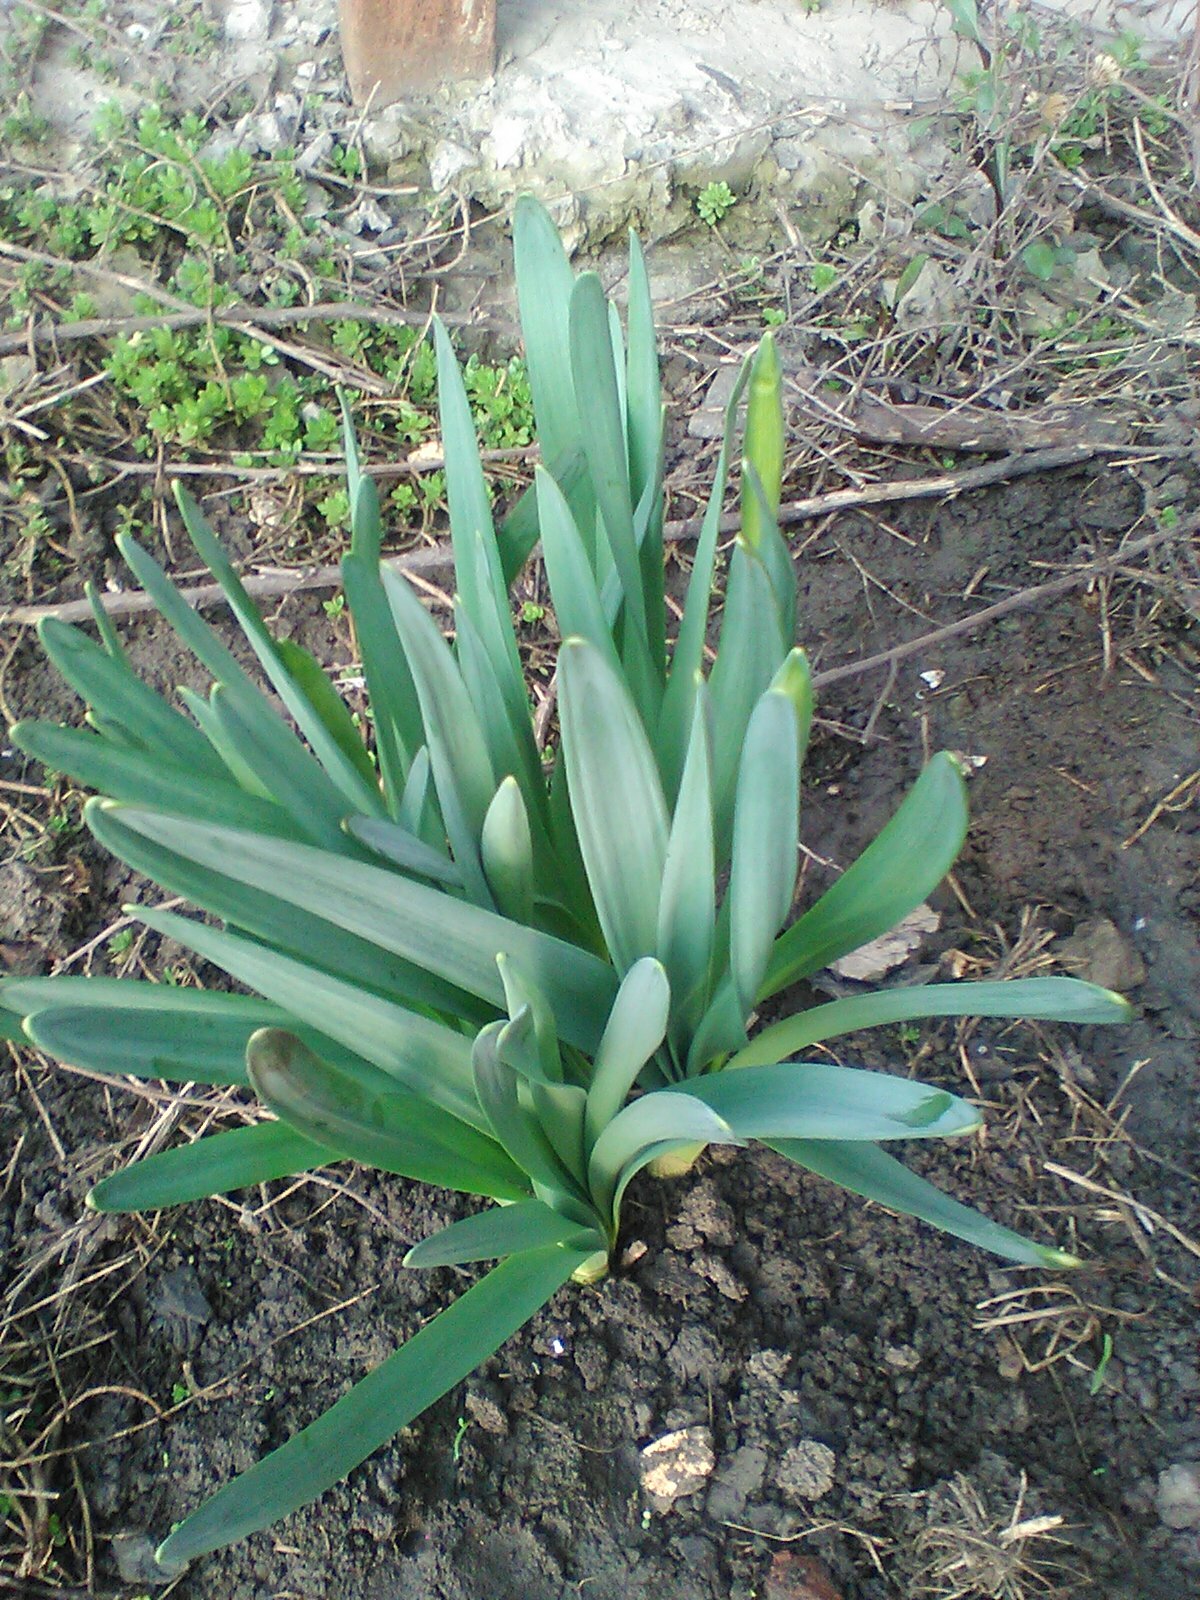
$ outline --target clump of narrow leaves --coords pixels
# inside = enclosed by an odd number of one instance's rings
[[[646,269],[632,242],[626,328],[591,273],[575,279],[546,213],[523,201],[514,220],[520,309],[544,466],[505,524],[494,527],[465,391],[443,329],[434,328],[457,593],[451,646],[408,583],[381,564],[380,502],[346,432],[353,537],[342,568],[371,704],[372,749],[314,660],[293,642],[273,638],[190,497],[177,496],[190,539],[223,590],[275,696],[270,699],[141,547],[123,538],[122,552],[138,582],[214,681],[207,698],[184,688],[172,704],[139,682],[103,609],[94,606],[99,639],[52,621],[40,630],[47,653],[87,706],[87,729],[24,722],[12,734],[22,749],[98,791],[85,820],[102,845],[205,918],[137,904],[129,912],[229,976],[248,993],[56,976],[0,983],[7,1033],[97,1072],[250,1087],[271,1116],[142,1160],[96,1186],[90,1203],[107,1211],[154,1209],[306,1171],[343,1158],[495,1202],[410,1251],[409,1265],[501,1263],[310,1426],[203,1504],[167,1537],[158,1557],[166,1570],[269,1524],[321,1493],[488,1356],[567,1281],[602,1277],[616,1245],[626,1185],[648,1164],[691,1159],[704,1144],[762,1142],[810,1171],[1019,1263],[1067,1266],[1073,1258],[995,1224],[912,1173],[885,1148],[897,1140],[963,1135],[979,1124],[974,1108],[945,1089],[808,1059],[816,1046],[859,1029],[931,1016],[989,1015],[1109,1023],[1127,1015],[1117,995],[1065,978],[885,989],[807,1008],[753,1031],[760,1004],[891,928],[930,893],[952,864],[967,829],[963,777],[951,755],[935,755],[891,821],[826,894],[793,919],[801,769],[813,709],[808,664],[796,645],[795,580],[777,520],[785,448],[778,359],[768,337],[740,376],[675,638],[668,641],[664,597],[663,414]],[[548,772],[535,741],[508,588],[539,538],[562,643],[557,666],[562,751]],[[711,670],[704,672],[721,516],[736,416],[745,401],[740,516]]]

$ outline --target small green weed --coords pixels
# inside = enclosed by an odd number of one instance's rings
[[[716,227],[728,214],[736,203],[736,197],[726,181],[710,181],[699,193],[696,199],[696,210],[701,219],[710,227]]]
[[[110,105],[97,117],[89,186],[68,193],[39,178],[0,185],[0,237],[53,254],[64,266],[22,263],[0,308],[0,325],[17,328],[32,314],[70,321],[95,315],[88,277],[77,281],[71,267],[120,250],[122,271],[206,314],[247,300],[287,307],[307,291],[318,299],[345,299],[345,271],[315,219],[305,214],[308,190],[289,149],[266,160],[240,150],[209,154],[212,124],[194,113],[175,115],[153,103],[133,117]],[[133,450],[149,458],[168,448],[176,458],[201,460],[225,453],[239,466],[290,466],[301,457],[337,454],[339,428],[328,374],[250,332],[211,322],[193,327],[163,326],[120,334],[106,342],[100,357],[117,426]],[[285,333],[283,344],[330,345],[339,361],[391,389],[365,429],[390,448],[418,446],[437,434],[434,362],[416,327],[378,325],[365,315],[306,330],[300,320]],[[489,449],[521,449],[532,441],[532,397],[522,361],[491,363],[473,355],[464,375],[481,442]],[[391,490],[393,509],[425,519],[444,504],[444,478],[435,472]],[[329,528],[345,528],[350,512],[344,490],[316,477],[308,482],[309,503]],[[50,529],[39,504],[21,504],[23,546],[43,563]],[[352,145],[334,146],[329,177],[343,186],[363,176],[362,153]],[[16,96],[0,142],[10,144],[35,135],[26,103]],[[209,26],[195,8],[171,34],[200,45]],[[161,315],[161,301],[150,293],[133,297],[128,309],[136,315]],[[135,532],[142,521],[126,510],[119,532]],[[60,412],[60,426],[70,431],[70,407]]]
[[[1042,330],[1038,336],[1045,345],[1054,347],[1055,357],[1063,372],[1075,372],[1089,369],[1114,367],[1123,360],[1136,335],[1131,326],[1108,314],[1087,316],[1071,309],[1061,319]]]
[[[971,123],[977,159],[993,190],[998,211],[1003,211],[1014,192],[1016,172],[1028,169],[1046,146],[1064,167],[1079,167],[1087,150],[1104,143],[1115,111],[1123,104],[1131,106],[1146,129],[1153,120],[1161,134],[1171,121],[1166,103],[1130,89],[1126,79],[1145,66],[1139,36],[1127,31],[1103,46],[1088,62],[1086,76],[1079,75],[1077,63],[1088,47],[1069,23],[1052,32],[1025,9],[1011,8],[984,27],[976,0],[946,0],[955,34],[978,49],[981,66],[960,76],[957,109]],[[1029,116],[1030,108],[1039,108],[1040,115]]]
[[[1112,1336],[1108,1333],[1104,1333],[1102,1341],[1102,1349],[1100,1358],[1092,1374],[1089,1384],[1089,1392],[1092,1397],[1096,1396],[1104,1389],[1106,1373],[1113,1354],[1114,1346]]]

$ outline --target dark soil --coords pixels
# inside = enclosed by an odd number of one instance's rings
[[[1199,766],[1196,624],[1160,585],[1124,577],[1009,618],[883,673],[845,680],[824,698],[808,771],[803,839],[815,856],[844,865],[869,841],[935,748],[986,758],[972,781],[974,824],[954,881],[934,898],[943,923],[915,961],[973,975],[1040,960],[1037,930],[1060,939],[1104,919],[1138,1014],[1129,1028],[938,1027],[843,1040],[841,1060],[908,1069],[985,1100],[988,1134],[964,1149],[918,1150],[913,1161],[960,1196],[1039,1237],[1075,1246],[1088,1264],[1070,1278],[1008,1270],[961,1244],[865,1206],[762,1151],[707,1157],[687,1180],[639,1183],[628,1207],[629,1266],[598,1289],[565,1291],[493,1360],[311,1510],[199,1565],[171,1591],[183,1600],[342,1596],[342,1600],[597,1600],[992,1595],[1052,1592],[1117,1600],[1179,1600],[1200,1578],[1197,1531],[1171,1532],[1155,1510],[1158,1474],[1200,1456],[1194,1244],[1200,1233],[1195,1140],[1200,1022],[1196,807],[1165,811],[1127,847],[1153,806]],[[2,1390],[17,1406],[3,1454],[48,1453],[37,1480],[55,1496],[61,1576],[101,1594],[144,1595],[137,1536],[159,1537],[203,1496],[319,1412],[465,1285],[466,1274],[402,1270],[405,1247],[453,1214],[442,1195],[347,1168],[293,1190],[143,1219],[88,1219],[81,1202],[90,1180],[126,1160],[158,1108],[25,1057],[3,1079],[3,1148],[23,1137],[0,1194],[0,1241],[12,1283],[29,1268]],[[800,530],[801,633],[820,670],[896,643],[1114,546],[1142,511],[1142,488],[1126,470],[1097,465],[941,504],[898,507]],[[36,966],[60,957],[110,922],[124,880],[77,834],[61,833],[0,869],[9,963]],[[708,1427],[717,1462],[706,1488],[662,1515],[645,1508],[638,1452],[670,1430]],[[4,681],[12,712],[62,712],[66,703],[23,643]],[[970,1565],[939,1581],[946,1546],[977,1563],[980,1526],[1003,1556],[1006,1589]],[[160,630],[143,622],[125,631],[153,677],[162,670]],[[349,650],[310,601],[305,636],[343,660]],[[997,1539],[1009,1522],[1058,1516],[1053,1538]],[[805,1479],[814,1441],[833,1452],[832,1486]],[[1087,1177],[1108,1196],[1046,1171],[1047,1161]],[[7,754],[0,776],[40,784]],[[37,1416],[21,1397],[43,1389]]]

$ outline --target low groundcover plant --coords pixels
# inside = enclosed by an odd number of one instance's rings
[[[646,269],[632,241],[625,329],[592,273],[575,280],[547,214],[523,200],[514,227],[522,327],[544,466],[505,524],[495,529],[463,384],[443,329],[434,328],[456,590],[451,646],[405,580],[380,563],[380,504],[346,431],[353,537],[342,568],[371,703],[371,749],[319,665],[293,642],[273,638],[190,497],[177,496],[192,543],[219,583],[276,697],[269,698],[136,542],[120,540],[133,575],[215,682],[207,698],[185,688],[172,705],[136,678],[104,609],[93,603],[100,642],[54,620],[41,625],[45,650],[86,704],[88,729],[22,722],[12,734],[21,749],[100,792],[84,813],[97,840],[204,918],[136,904],[129,914],[225,973],[249,994],[98,978],[11,978],[0,986],[7,1035],[102,1073],[250,1087],[270,1116],[144,1159],[98,1184],[89,1200],[100,1211],[151,1210],[315,1169],[342,1158],[496,1202],[415,1246],[410,1266],[500,1262],[320,1418],[191,1513],[158,1551],[166,1571],[278,1520],[333,1484],[487,1357],[565,1283],[603,1277],[616,1246],[626,1185],[646,1165],[686,1165],[705,1144],[761,1142],[816,1174],[1021,1264],[1068,1267],[1075,1258],[1017,1235],[938,1191],[887,1152],[892,1141],[966,1134],[980,1123],[974,1107],[945,1089],[805,1058],[816,1046],[858,1029],[924,1017],[982,1015],[1111,1023],[1128,1015],[1120,997],[1065,977],[892,988],[818,1004],[753,1031],[761,1003],[891,928],[930,893],[953,863],[967,828],[963,777],[952,755],[935,755],[892,820],[830,889],[788,926],[797,879],[800,773],[813,709],[808,664],[795,642],[795,580],[777,521],[784,449],[779,363],[768,336],[740,376],[675,638],[667,641],[663,541],[663,413]],[[509,585],[539,539],[562,643],[556,664],[562,751],[549,767],[536,743],[513,624]],[[745,400],[741,510],[711,670],[703,672],[731,438]]]

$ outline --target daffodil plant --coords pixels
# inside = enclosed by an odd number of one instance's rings
[[[777,521],[785,452],[779,362],[768,336],[745,367],[727,410],[725,438],[674,638],[664,605],[663,414],[647,273],[632,241],[625,327],[592,273],[575,279],[547,214],[523,200],[514,218],[520,312],[544,466],[507,521],[495,528],[464,387],[443,329],[434,327],[456,592],[451,645],[410,584],[381,561],[381,506],[346,425],[352,539],[342,567],[370,701],[370,746],[320,666],[294,642],[273,638],[192,499],[177,493],[187,533],[224,592],[273,694],[267,693],[136,542],[119,541],[133,575],[214,682],[210,693],[163,698],[136,677],[109,617],[94,603],[98,639],[52,620],[40,628],[45,650],[85,704],[87,728],[23,722],[12,733],[21,749],[97,791],[85,817],[98,842],[204,918],[139,903],[129,913],[235,981],[236,991],[62,975],[2,982],[0,1026],[51,1055],[107,1074],[248,1087],[264,1106],[263,1120],[146,1158],[99,1183],[89,1200],[100,1211],[152,1210],[309,1171],[343,1158],[493,1202],[411,1250],[410,1266],[500,1263],[312,1424],[199,1507],[165,1539],[158,1558],[166,1571],[267,1525],[319,1495],[485,1359],[568,1280],[596,1281],[614,1257],[625,1188],[647,1164],[690,1158],[707,1144],[759,1142],[844,1187],[1022,1264],[1070,1266],[1072,1256],[1017,1235],[936,1189],[889,1153],[893,1141],[969,1134],[978,1113],[947,1089],[809,1058],[816,1047],[863,1028],[933,1016],[987,1015],[1112,1023],[1127,1014],[1117,995],[1067,978],[894,987],[807,1007],[755,1027],[763,1003],[891,928],[937,887],[967,830],[963,777],[952,755],[935,755],[891,821],[834,885],[795,918],[801,769],[813,710],[808,664],[796,646],[795,576]],[[509,587],[538,540],[561,638],[557,669],[561,750],[549,768],[535,739]],[[717,541],[738,415],[744,403],[739,522],[716,627]]]

